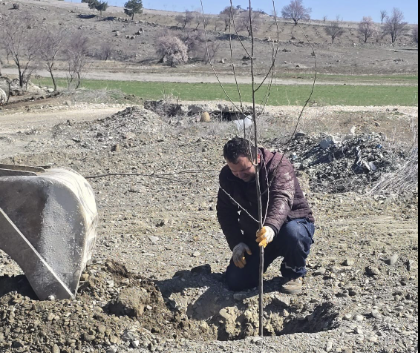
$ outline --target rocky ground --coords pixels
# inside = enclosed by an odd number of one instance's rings
[[[18,267],[6,254],[0,252],[0,352],[236,352],[372,352],[395,353],[418,352],[418,195],[414,185],[411,193],[398,196],[380,195],[370,196],[365,192],[383,176],[391,178],[409,154],[412,121],[417,121],[417,108],[402,107],[339,109],[316,107],[309,108],[301,125],[302,132],[286,146],[295,112],[291,107],[269,108],[261,119],[262,132],[261,141],[267,148],[287,150],[294,162],[317,219],[316,239],[308,265],[310,269],[302,295],[290,296],[279,294],[281,258],[266,273],[265,316],[265,340],[255,337],[258,331],[257,290],[235,294],[226,290],[223,274],[231,255],[217,222],[215,209],[218,186],[218,173],[224,164],[221,152],[222,145],[237,132],[235,124],[214,110],[213,122],[201,124],[199,110],[186,104],[177,115],[170,117],[139,107],[128,107],[113,115],[95,121],[58,120],[56,125],[26,125],[7,130],[0,114],[0,163],[69,167],[88,177],[95,191],[100,215],[97,244],[92,262],[83,275],[78,297],[75,301],[38,302]],[[357,161],[361,161],[361,171],[351,175]],[[343,184],[340,178],[350,178],[348,184]],[[14,154],[7,153],[14,146]]]

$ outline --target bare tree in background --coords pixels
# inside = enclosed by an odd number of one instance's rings
[[[195,30],[198,30],[199,27],[202,23],[201,13],[200,12],[196,10],[197,11],[193,11],[194,18],[193,23],[196,25]]]
[[[179,37],[186,46],[190,57],[202,56],[201,55],[204,51],[205,53],[205,36],[204,31],[200,30],[196,30],[186,29],[180,37],[179,35]]]
[[[363,17],[362,21],[359,23],[358,28],[359,33],[362,35],[364,43],[368,43],[366,42],[374,35],[376,31],[375,24],[372,18],[370,17]]]
[[[286,6],[282,9],[282,17],[286,19],[292,19],[296,25],[302,20],[310,20],[310,14],[313,10],[310,8],[305,8],[303,5],[303,1],[301,0],[292,0],[290,4]]]
[[[156,50],[157,54],[161,57],[161,62],[169,64],[171,67],[175,67],[180,64],[187,63],[188,61],[188,49],[187,45],[183,43],[181,39],[177,37],[172,35],[167,34],[158,38],[156,45]]]
[[[232,19],[238,15],[239,11],[237,8],[234,8],[230,6],[229,6],[224,9],[224,10],[220,12],[220,17],[223,21],[225,25],[225,27],[224,31],[226,32],[229,28],[232,22]]]
[[[380,12],[381,24],[383,24],[385,19],[386,19],[388,15],[386,10],[381,10]]]
[[[342,24],[339,16],[337,16],[336,21],[332,21],[325,29],[326,33],[330,36],[332,40],[332,44],[334,44],[334,43],[337,38],[342,36],[345,32],[344,28],[341,26]]]
[[[1,45],[5,50],[7,56],[12,58],[17,67],[20,88],[24,88],[25,83],[29,82],[31,75],[35,68],[34,62],[39,53],[39,45],[37,31],[33,29],[35,26],[34,20],[28,13],[23,16],[9,15],[0,17],[0,41]]]
[[[412,34],[414,42],[417,43],[418,43],[418,25],[416,25],[413,30]]]
[[[112,44],[108,41],[106,41],[101,43],[99,51],[99,55],[100,59],[106,61],[111,58],[111,56],[113,52],[113,48]]]
[[[261,30],[263,23],[262,16],[260,12],[257,12],[252,10],[246,11],[244,11],[239,14],[236,20],[236,28],[237,32],[246,31],[250,37],[252,34],[256,34]],[[250,19],[250,15],[251,17],[251,22]],[[251,24],[252,22],[252,26],[251,28]]]
[[[66,52],[65,50],[67,65],[68,63],[68,75],[67,79],[68,83],[68,89],[73,88],[77,89],[80,87],[82,75],[84,69],[87,63],[87,57],[89,44],[89,40],[87,36],[80,35],[79,33],[74,33],[66,43]]]
[[[400,35],[403,33],[406,28],[408,22],[404,22],[404,14],[399,9],[395,8],[394,8],[391,16],[387,18],[384,27],[384,34],[386,35],[390,35],[392,43],[395,43]]]
[[[194,21],[195,17],[194,12],[192,11],[186,10],[185,12],[175,17],[175,19],[182,27],[184,29]]]
[[[191,58],[196,58],[203,61],[207,64],[214,59],[218,52],[220,47],[220,43],[214,40],[206,43],[206,36],[204,31],[196,29],[194,30],[190,30],[186,29],[180,38],[187,47],[188,49],[188,56]],[[206,50],[207,45],[208,54]]]
[[[56,80],[54,75],[54,71],[57,57],[63,51],[66,38],[67,29],[58,29],[48,27],[40,31],[40,56],[41,60],[45,62],[46,67],[51,77],[54,87],[54,91],[57,91],[57,85]]]

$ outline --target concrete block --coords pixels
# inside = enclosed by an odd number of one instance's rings
[[[21,175],[24,171],[16,171],[16,175],[12,175],[10,168],[6,175],[0,171],[0,248],[12,257],[23,270],[39,299],[44,300],[52,296],[58,299],[67,299],[75,296],[83,270],[91,257],[96,238],[97,210],[93,190],[87,181],[80,175],[73,171],[65,169],[53,169],[42,172],[29,171],[28,175]]]

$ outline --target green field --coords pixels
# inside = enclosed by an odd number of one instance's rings
[[[378,85],[374,86],[340,85],[327,85],[317,84],[313,95],[310,101],[311,104],[326,105],[371,106],[399,105],[404,106],[418,106],[418,86],[394,86]],[[170,95],[181,100],[194,101],[209,101],[228,100],[219,84],[197,83],[193,84],[183,83],[172,83],[125,81],[82,80],[82,88],[90,90],[108,90],[113,91],[118,90],[127,95],[134,95],[140,98],[158,100]],[[308,99],[311,89],[310,85],[280,85],[272,87],[268,104],[273,106],[288,105],[302,105]],[[235,85],[228,84],[223,86],[233,101],[239,101],[239,96]],[[250,85],[240,85],[242,96],[244,102],[251,102],[251,92]],[[266,94],[266,86],[257,95],[258,103],[262,103]],[[47,79],[34,80],[38,84],[51,86],[51,80]],[[65,80],[59,80],[59,87],[65,87]]]

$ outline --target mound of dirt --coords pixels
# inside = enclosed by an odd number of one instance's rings
[[[124,110],[117,113],[109,117],[92,122],[80,123],[74,124],[70,121],[54,126],[53,133],[54,138],[58,138],[64,140],[72,141],[75,148],[81,148],[92,150],[99,150],[110,147],[114,149],[124,147],[129,148],[147,144],[162,138],[158,133],[164,123],[159,116],[152,112],[138,107],[129,107]]]
[[[166,341],[183,339],[207,341],[214,340],[236,340],[258,335],[258,297],[255,290],[226,297],[220,296],[225,290],[218,275],[212,275],[209,266],[203,266],[175,274],[173,280],[157,283],[128,272],[124,266],[114,261],[108,261],[103,264],[99,263],[89,266],[83,276],[77,300],[52,301],[42,302],[37,300],[24,276],[0,278],[1,283],[0,310],[2,317],[0,324],[0,348],[17,352],[26,352],[29,347],[31,351],[48,352],[86,352],[93,348],[102,351],[108,348],[123,349],[140,347],[162,351]],[[339,314],[332,303],[326,302],[318,306],[311,307],[311,315],[299,317],[290,317],[290,312],[299,312],[299,308],[286,296],[273,293],[265,295],[265,334],[271,336],[304,332],[318,332],[338,327],[336,319]],[[188,292],[187,287],[199,288],[200,299]]]
[[[149,348],[158,344],[165,339],[185,338],[207,340],[215,337],[208,325],[205,329],[197,323],[176,312],[171,312],[166,306],[160,291],[152,281],[130,274],[122,265],[112,261],[103,264],[96,264],[88,267],[87,271],[83,276],[77,300],[73,300],[41,302],[36,300],[28,283],[23,276],[1,278],[1,285],[0,311],[2,319],[0,323],[0,351],[11,349],[17,352],[26,352],[29,347],[31,351],[48,352],[87,352],[93,347],[100,349],[113,346],[124,348],[139,347]]]

